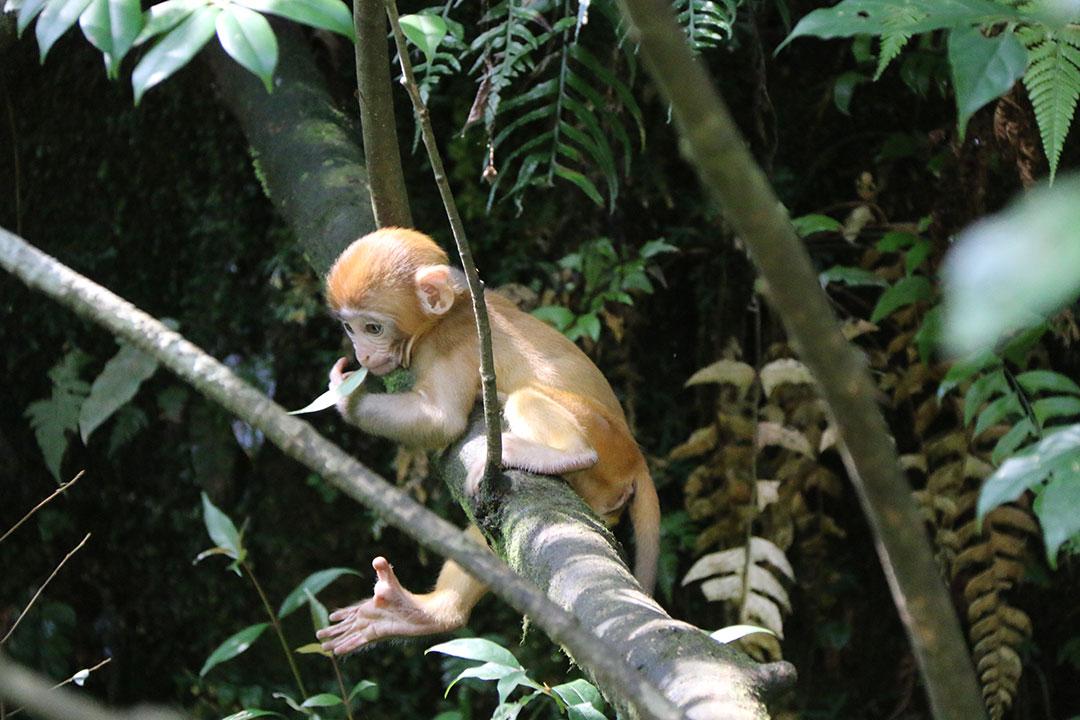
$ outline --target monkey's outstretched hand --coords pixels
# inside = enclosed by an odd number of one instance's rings
[[[388,561],[382,556],[373,559],[372,566],[378,576],[373,597],[331,613],[329,617],[333,624],[317,632],[317,638],[322,641],[322,648],[337,655],[343,655],[375,641],[396,637],[422,636],[444,632],[461,627],[466,620],[450,600],[437,593],[418,595],[412,593],[402,586]]]

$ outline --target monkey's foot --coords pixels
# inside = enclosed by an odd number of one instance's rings
[[[337,610],[329,615],[333,624],[316,632],[317,638],[322,641],[322,648],[337,655],[343,655],[375,641],[396,637],[420,636],[445,632],[462,626],[465,622],[434,594],[416,595],[404,588],[396,577],[389,562],[384,557],[377,557],[371,563],[378,577],[373,596],[351,606]]]

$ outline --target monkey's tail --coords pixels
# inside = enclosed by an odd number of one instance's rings
[[[659,502],[655,486],[643,460],[634,480],[634,493],[629,509],[630,518],[634,529],[635,549],[634,575],[647,594],[652,595],[656,581],[659,552],[660,518]]]

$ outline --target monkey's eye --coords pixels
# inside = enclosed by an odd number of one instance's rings
[[[365,325],[365,330],[368,334],[375,335],[381,335],[383,331],[383,326],[378,323],[370,322]]]
[[[342,325],[345,331],[348,335],[352,335],[353,334],[353,330],[351,326],[348,322],[342,321]]]

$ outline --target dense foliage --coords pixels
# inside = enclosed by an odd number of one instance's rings
[[[420,78],[483,275],[582,345],[612,380],[652,466],[665,514],[659,597],[673,614],[710,630],[742,622],[771,629],[739,640],[756,658],[789,658],[800,671],[800,688],[782,704],[783,718],[928,717],[914,667],[825,411],[735,237],[707,202],[680,156],[667,108],[642,74],[614,2],[508,2],[402,7]],[[975,283],[962,317],[1010,318],[1010,340],[952,363],[937,350],[944,314],[940,270],[953,236],[1027,187],[1076,166],[1075,145],[1066,141],[1080,87],[1075,25],[1052,6],[984,0],[847,0],[829,9],[811,3],[680,0],[673,5],[802,234],[850,339],[866,351],[892,431],[965,626],[991,717],[1071,717],[1080,713],[1077,589],[1077,323],[1066,303],[1075,297],[1075,250],[1058,248],[1075,223],[1047,224],[1035,263],[1021,249],[1006,266],[1030,268],[1024,297],[1057,291],[1049,304],[996,300]],[[278,645],[304,647],[326,610],[366,592],[371,558],[384,552],[406,580],[421,586],[438,565],[399,536],[130,349],[6,279],[0,286],[0,333],[6,381],[0,394],[0,532],[82,468],[81,480],[0,545],[0,638],[66,552],[92,533],[3,645],[14,657],[61,680],[110,657],[85,685],[113,703],[159,700],[212,719],[251,707],[345,718],[340,696],[369,717],[489,717],[497,704],[526,718],[597,712],[602,705],[551,645],[498,602],[485,599],[468,632],[494,642],[445,644],[425,657],[430,642],[381,647],[333,666],[316,652],[296,654],[294,673]],[[99,0],[62,15],[25,0],[19,22],[37,32],[1,52],[0,223],[179,329],[287,407],[300,407],[320,392],[343,338],[322,312],[319,283],[263,192],[241,134],[211,94],[209,74],[198,61],[152,72],[166,43],[204,45],[216,34],[228,54],[271,85],[278,54],[262,12],[282,14],[280,2],[170,2],[101,33]],[[326,413],[318,427],[444,515],[460,517],[422,457],[363,436]],[[353,114],[355,83],[347,14],[313,1],[288,17],[318,28],[310,43],[344,111]],[[449,240],[424,158],[403,147],[416,225]],[[1054,199],[997,220],[1009,241],[1056,213]],[[404,93],[398,100],[399,135],[414,137]],[[974,260],[952,269],[952,287],[973,275]],[[85,39],[64,31],[79,19]]]

